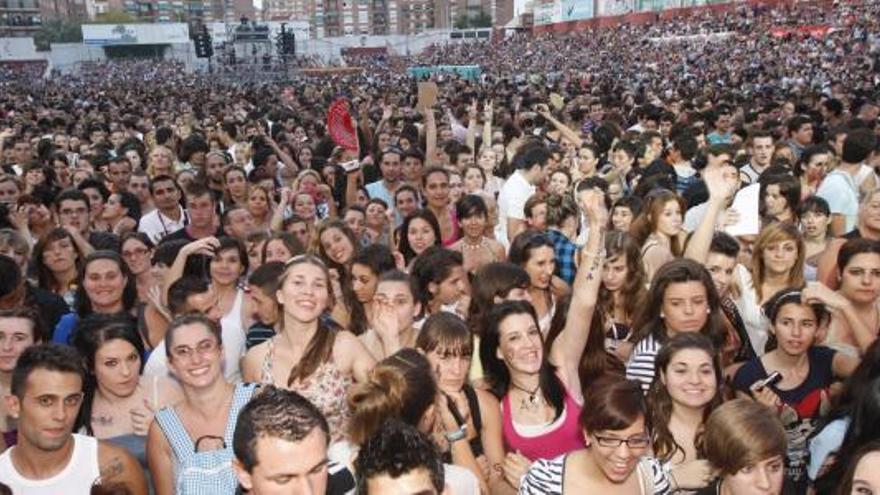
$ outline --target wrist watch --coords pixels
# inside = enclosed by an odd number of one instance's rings
[[[465,439],[467,434],[467,424],[463,425],[457,430],[450,432],[446,432],[445,435],[446,439],[449,443],[453,443],[460,440]]]

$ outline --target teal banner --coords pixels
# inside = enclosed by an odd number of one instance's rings
[[[474,81],[480,78],[481,72],[480,66],[476,65],[439,65],[437,66],[430,66],[410,67],[407,72],[417,80],[421,80],[439,73],[449,73],[456,74],[466,79]]]

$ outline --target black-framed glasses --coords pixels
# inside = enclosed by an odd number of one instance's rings
[[[629,449],[644,449],[651,445],[650,439],[648,436],[640,435],[633,436],[625,439],[616,437],[611,437],[596,435],[592,435],[600,446],[610,448],[616,448],[625,443]]]

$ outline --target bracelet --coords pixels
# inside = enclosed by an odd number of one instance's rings
[[[446,432],[445,435],[446,440],[451,444],[457,441],[465,439],[467,435],[467,426],[468,425],[464,424],[457,430],[450,432]]]

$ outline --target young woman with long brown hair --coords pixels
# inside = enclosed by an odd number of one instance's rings
[[[250,349],[242,360],[242,374],[245,381],[261,382],[297,391],[316,405],[328,420],[333,441],[341,440],[346,434],[350,415],[345,393],[353,382],[364,382],[375,363],[369,352],[354,335],[341,329],[324,315],[334,303],[329,271],[320,259],[311,255],[300,255],[287,262],[276,297],[283,310],[278,333],[269,340]]]
[[[662,347],[656,358],[657,373],[649,393],[653,430],[653,454],[662,462],[677,486],[684,489],[697,489],[707,485],[711,478],[712,467],[698,456],[704,431],[704,424],[709,415],[722,401],[721,389],[723,382],[722,370],[714,344],[705,336],[694,333],[683,333],[673,338]]]

